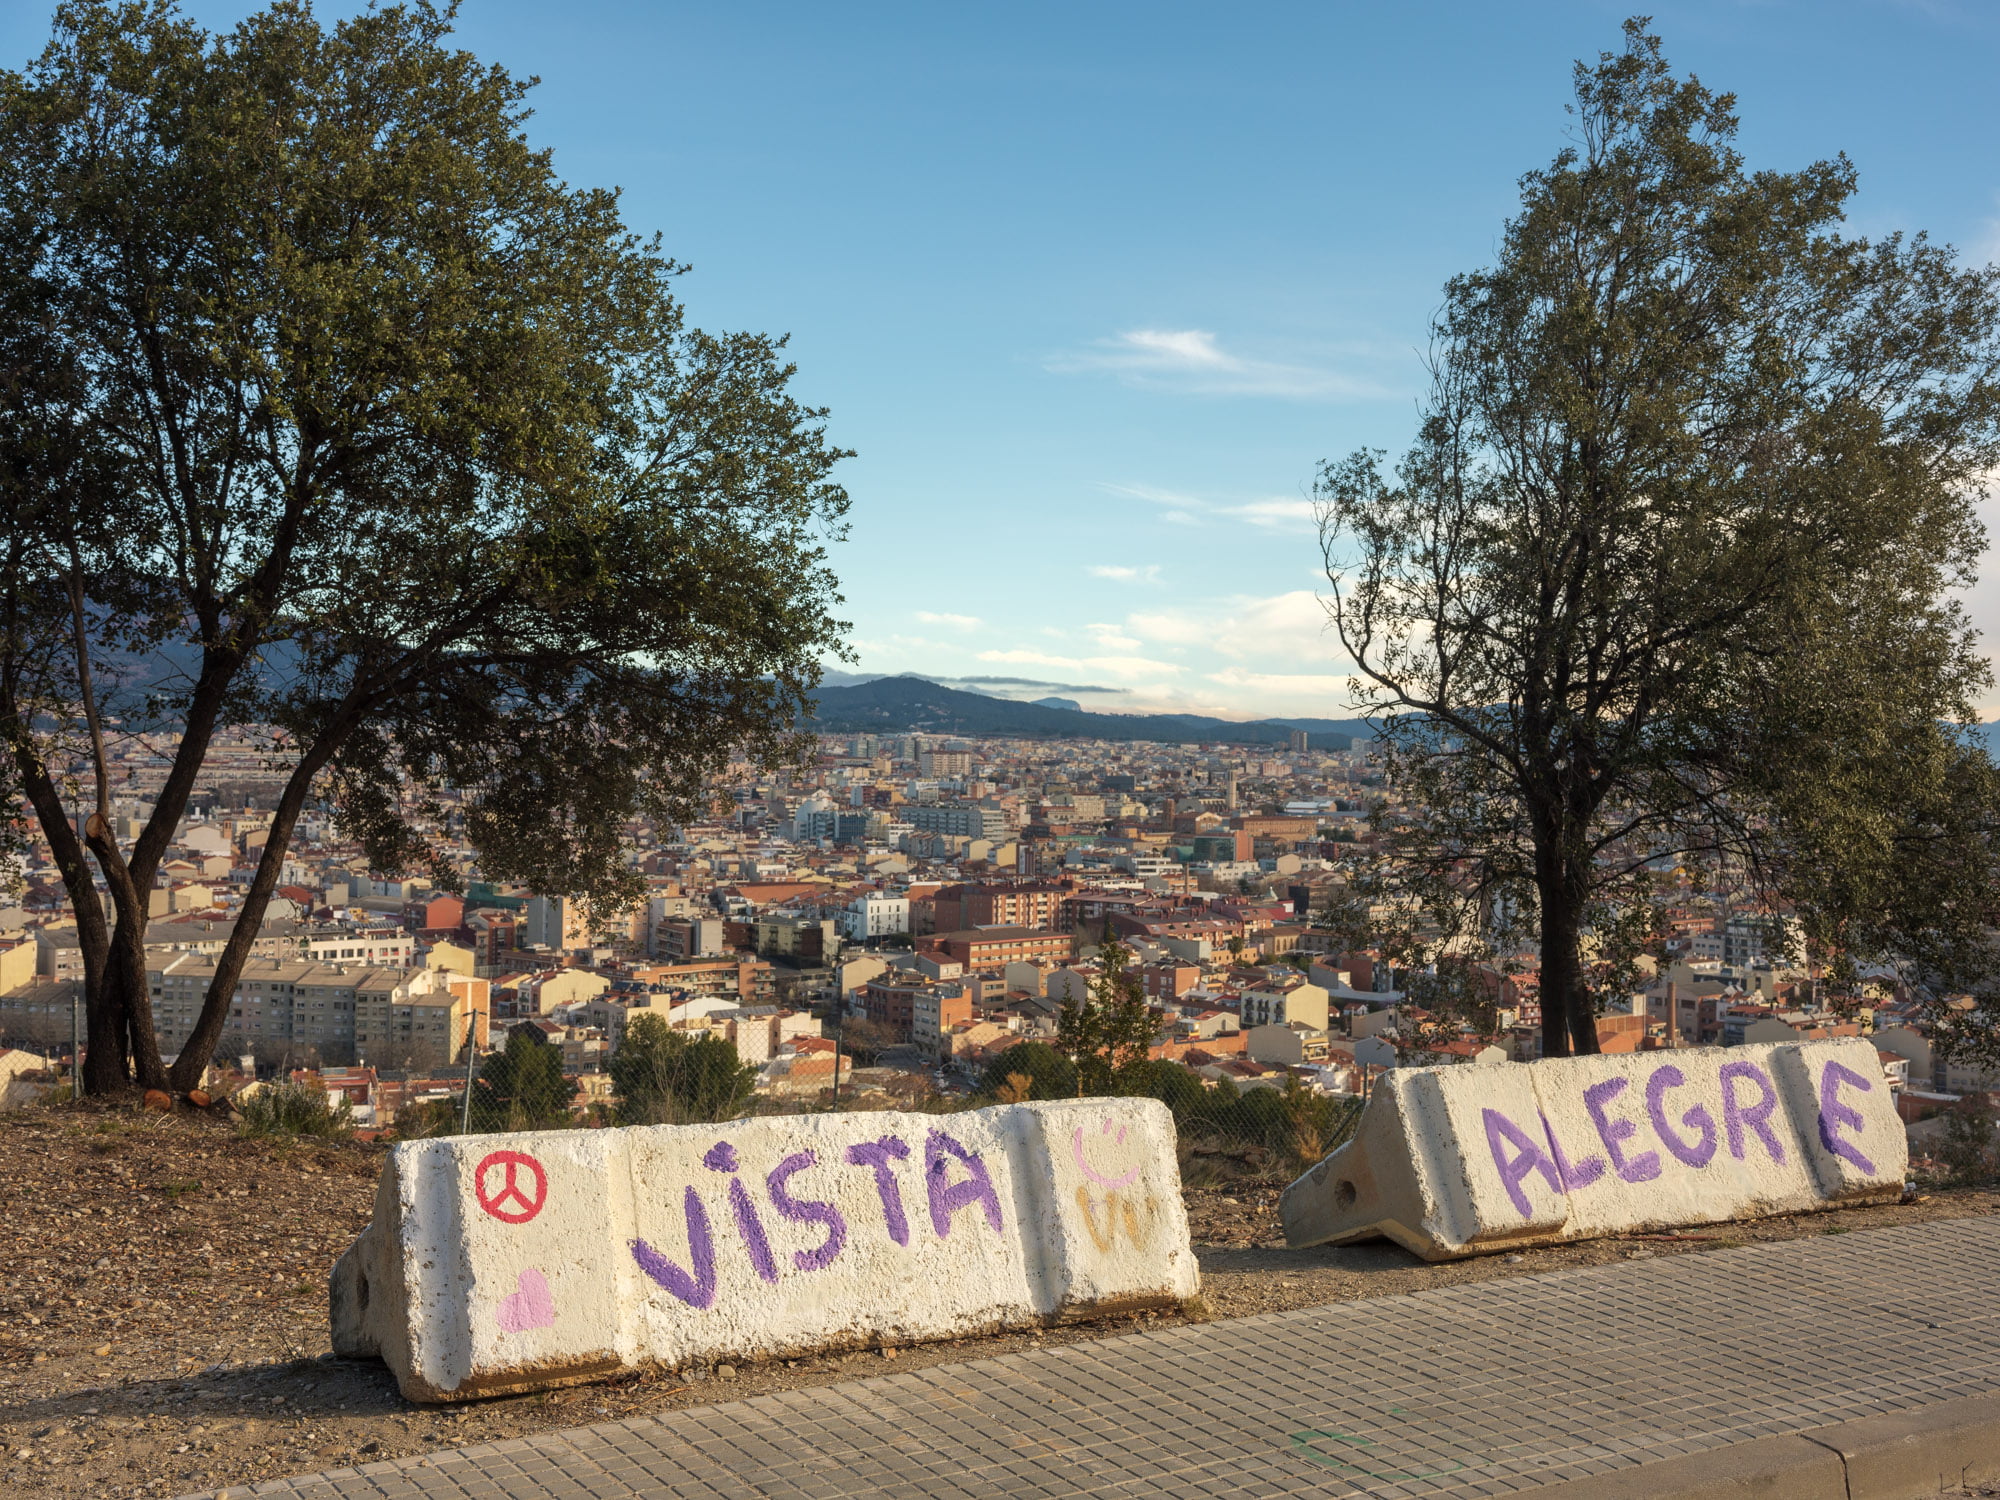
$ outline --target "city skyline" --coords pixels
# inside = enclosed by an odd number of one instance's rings
[[[1615,47],[1626,6],[1568,3],[1500,14],[1452,4],[1391,13],[1290,5],[1260,11],[1254,24],[1184,6],[818,13],[797,5],[736,12],[597,1],[550,11],[509,0],[481,0],[460,14],[458,40],[484,58],[541,78],[528,131],[573,182],[622,186],[628,221],[694,267],[680,286],[694,324],[792,333],[801,397],[829,406],[832,438],[860,454],[837,473],[854,497],[851,539],[834,550],[857,659],[837,672],[1029,680],[1007,695],[1069,697],[1103,712],[1187,711],[1238,717],[1348,715],[1345,663],[1325,633],[1309,492],[1315,464],[1361,446],[1402,449],[1422,387],[1425,326],[1446,277],[1489,260],[1518,178],[1561,145],[1571,60]],[[1977,149],[2000,122],[1985,76],[2000,50],[2000,22],[1952,4],[1702,5],[1653,7],[1672,64],[1739,95],[1750,164],[1786,168],[1845,150],[1861,172],[1854,233],[1925,229],[1981,260],[2000,256],[2000,174]],[[11,62],[26,61],[47,37],[47,7],[19,7],[0,27]],[[1991,644],[2000,634],[2000,567],[1990,561],[1968,604]],[[211,28],[233,24],[251,5],[194,0],[185,9]]]

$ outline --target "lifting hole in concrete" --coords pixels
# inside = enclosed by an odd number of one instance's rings
[[[1344,1210],[1353,1206],[1357,1197],[1356,1189],[1352,1181],[1342,1180],[1335,1185],[1334,1197],[1337,1207]]]

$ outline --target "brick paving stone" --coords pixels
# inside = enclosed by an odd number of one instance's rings
[[[1472,1500],[1878,1413],[2000,1389],[2000,1219],[1967,1219],[1636,1261],[1123,1336],[791,1392],[255,1485],[253,1493],[297,1500],[872,1500],[1151,1500],[1363,1496],[1376,1500]]]

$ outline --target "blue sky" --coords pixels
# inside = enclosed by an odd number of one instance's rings
[[[681,289],[697,324],[791,333],[801,396],[829,407],[855,508],[838,560],[860,670],[917,672],[1029,696],[1056,690],[1102,709],[1184,708],[1232,715],[1339,715],[1345,704],[1343,663],[1323,633],[1307,494],[1316,462],[1365,444],[1398,451],[1410,435],[1426,323],[1446,277],[1488,261],[1520,175],[1560,147],[1572,59],[1618,46],[1623,4],[1348,4],[673,4],[652,0],[466,0],[459,36],[479,54],[541,79],[531,131],[572,181],[621,185],[628,218],[694,267]],[[1789,167],[1844,149],[1860,168],[1855,231],[1925,228],[1983,259],[2000,257],[2000,6],[1964,3],[1774,3],[1657,5],[1655,24],[1676,67],[1738,94],[1751,164]],[[0,56],[23,61],[45,36],[47,8],[17,0],[0,15]],[[190,13],[220,27],[251,7],[187,0]],[[2000,632],[1999,585],[1974,596],[1975,614]]]

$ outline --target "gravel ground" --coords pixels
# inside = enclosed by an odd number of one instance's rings
[[[1025,1334],[692,1372],[639,1374],[593,1386],[443,1409],[405,1403],[381,1366],[334,1361],[329,1352],[324,1287],[329,1266],[367,1221],[381,1147],[241,1141],[209,1118],[125,1113],[84,1107],[0,1116],[0,1268],[0,1492],[44,1497],[165,1496],[339,1465],[427,1452],[531,1432],[878,1373],[887,1359],[912,1367],[1105,1336],[1173,1318],[1122,1318]],[[1209,1317],[1232,1317],[1638,1257],[2000,1211],[2000,1194],[1943,1191],[1911,1204],[1733,1224],[1671,1236],[1629,1237],[1430,1267],[1390,1245],[1286,1250],[1279,1241],[1276,1182],[1244,1181],[1187,1190]],[[1227,1173],[1230,1164],[1203,1163],[1203,1178]]]

